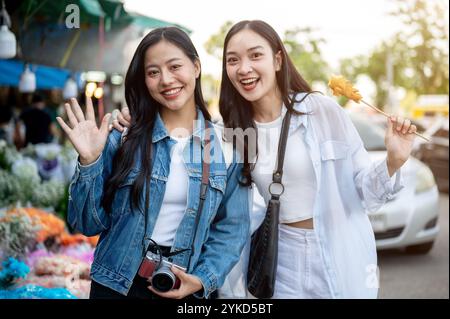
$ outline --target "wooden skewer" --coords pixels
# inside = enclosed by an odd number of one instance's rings
[[[371,105],[363,100],[359,101],[370,107],[379,113],[380,113],[389,118],[390,116],[390,115],[384,112],[376,107]],[[415,135],[420,137],[429,142],[431,140],[418,132],[414,132]]]

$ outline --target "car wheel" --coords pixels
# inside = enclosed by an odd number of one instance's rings
[[[425,254],[429,252],[432,248],[434,243],[434,240],[433,242],[423,243],[424,244],[413,245],[406,247],[406,253],[413,254]]]

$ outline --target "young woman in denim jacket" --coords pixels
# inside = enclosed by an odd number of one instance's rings
[[[258,130],[257,155],[244,163],[243,172],[249,186],[254,181],[266,204],[270,198],[269,187],[276,164],[276,157],[282,121],[286,112],[292,112],[283,170],[284,193],[280,197],[279,253],[274,298],[376,298],[378,290],[378,278],[375,240],[371,224],[365,211],[375,211],[400,190],[400,168],[410,155],[416,128],[409,120],[393,117],[389,118],[385,138],[387,158],[372,164],[360,137],[345,111],[333,100],[319,94],[309,94],[303,102],[298,103],[311,89],[295,68],[280,38],[271,26],[261,21],[242,21],[232,27],[225,38],[220,99],[220,110],[226,127]],[[244,297],[245,293],[236,288],[246,286],[239,280],[245,277],[246,259],[242,258],[241,269],[235,268],[227,279],[238,279],[225,284],[222,297]],[[252,230],[256,229],[264,214],[264,207],[262,213],[252,216]],[[289,105],[294,94],[297,94],[293,106]]]
[[[234,157],[226,163],[221,149],[222,145],[214,130],[204,127],[210,118],[203,99],[200,85],[201,71],[198,55],[190,39],[183,31],[172,27],[153,30],[140,43],[132,60],[125,79],[125,96],[132,118],[126,136],[115,130],[109,134],[110,113],[104,116],[99,129],[96,124],[92,102],[88,97],[85,114],[75,100],[66,105],[68,124],[57,118],[79,155],[79,162],[70,186],[68,221],[73,228],[88,236],[100,234],[91,270],[91,298],[183,298],[191,296],[208,298],[223,282],[226,275],[238,260],[249,229],[248,188],[240,184],[241,166]],[[180,252],[172,256],[171,262],[187,269],[186,273],[174,267],[171,269],[181,282],[180,287],[163,293],[154,290],[145,279],[137,274],[144,256],[153,241],[160,245],[164,253]],[[211,154],[215,154],[210,164],[209,183],[202,211],[198,212],[202,170],[207,134],[211,139]],[[147,188],[149,182],[149,201],[145,200]],[[201,216],[196,227],[196,213]]]

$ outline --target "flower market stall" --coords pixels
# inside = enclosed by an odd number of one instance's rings
[[[76,164],[76,154],[71,147],[54,144],[42,144],[32,145],[18,152],[15,148],[8,145],[0,139],[0,299],[45,298],[71,299],[78,298],[88,298],[90,286],[89,274],[94,252],[98,237],[87,237],[80,234],[73,234],[66,224],[68,185]]]

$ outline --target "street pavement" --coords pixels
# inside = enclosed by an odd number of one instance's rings
[[[387,250],[378,252],[378,261],[380,269],[380,289],[379,298],[386,299],[408,299],[412,298],[417,299],[429,298],[438,299],[449,299],[449,195],[441,193],[439,200],[439,218],[440,232],[436,241],[432,249],[428,254],[422,255],[409,255],[401,251]]]

